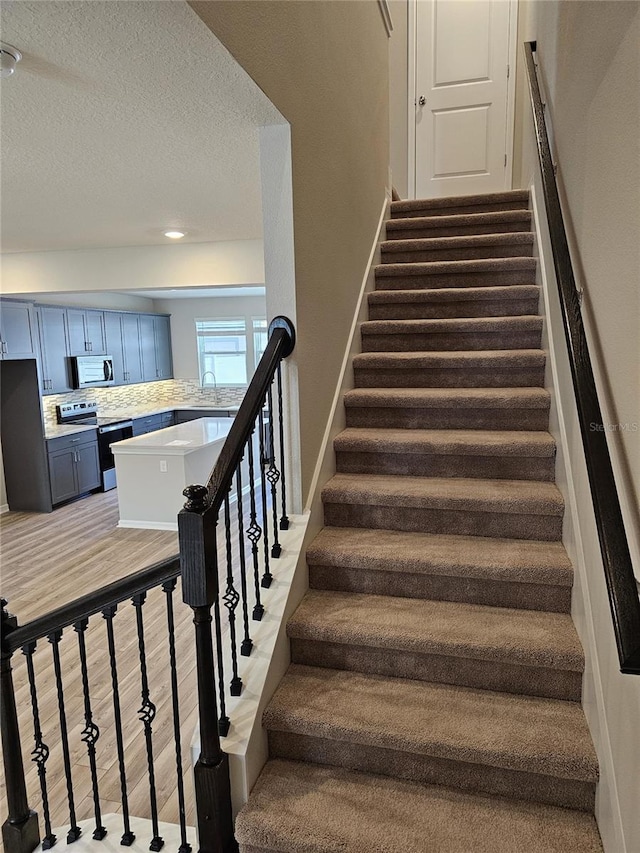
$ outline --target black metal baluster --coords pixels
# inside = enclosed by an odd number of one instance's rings
[[[265,474],[264,435],[262,408],[258,416],[259,422],[259,448],[260,470],[260,478],[262,505],[263,539],[264,572],[261,581],[262,588],[269,588],[273,580],[273,576],[270,571],[269,559],[268,506],[267,491]]]
[[[149,849],[156,852],[161,850],[164,844],[163,839],[159,836],[158,815],[152,737],[152,725],[156,712],[156,707],[150,700],[146,661],[144,630],[142,608],[146,599],[146,591],[133,596],[132,603],[136,610],[136,618],[141,676],[141,706],[138,712],[139,718],[144,727],[148,767],[150,803],[153,837]]]
[[[18,627],[17,617],[6,610],[7,600],[0,597],[0,731],[6,792],[7,815],[2,825],[2,839],[6,853],[29,853],[37,847],[40,841],[38,816],[29,806],[27,794],[14,685],[11,665],[13,652],[9,645],[9,637]]]
[[[88,624],[88,619],[82,619],[74,624],[74,629],[77,633],[80,656],[85,718],[85,727],[81,734],[82,741],[86,743],[90,766],[94,806],[95,822],[95,829],[92,836],[95,840],[102,840],[108,831],[102,826],[97,775],[96,754],[95,745],[100,735],[99,729],[93,720],[90,696],[86,651],[85,634]]]
[[[181,838],[181,844],[177,853],[191,853],[191,846],[187,841],[185,804],[182,761],[181,738],[177,670],[175,640],[175,630],[173,604],[173,592],[176,587],[176,579],[165,582],[162,586],[163,591],[166,595],[167,618],[172,699],[175,750],[176,756],[177,789]]]
[[[255,486],[253,442],[255,433],[254,429],[249,437],[248,446],[249,480],[250,492],[250,523],[247,529],[247,536],[251,543],[252,547],[252,553],[253,571],[256,603],[253,610],[252,618],[259,622],[264,614],[264,608],[261,602],[259,568],[258,547],[258,543],[262,535],[262,530],[257,523],[255,492]]]
[[[225,686],[223,652],[221,622],[220,597],[217,593],[213,606],[214,612],[214,623],[216,638],[216,653],[218,668],[218,686],[220,702],[220,714],[218,722],[218,734],[223,737],[228,734],[230,727],[230,719],[226,712]]]
[[[287,515],[285,468],[284,431],[283,406],[282,381],[281,370],[281,363],[279,363],[277,369],[277,384],[278,404],[279,426],[280,457],[281,489],[281,498],[282,514],[280,520],[280,530],[288,530],[289,526],[289,519]]]
[[[46,765],[49,755],[49,748],[43,739],[40,721],[33,657],[36,647],[36,642],[34,641],[21,648],[26,658],[32,708],[34,739],[34,749],[31,754],[36,764],[39,778],[45,828],[45,836],[42,840],[42,850],[48,850],[56,844],[56,835],[52,832],[46,775]]]
[[[80,837],[82,830],[77,824],[72,778],[70,754],[61,668],[59,644],[62,637],[62,630],[57,630],[48,635],[48,640],[52,646],[52,650],[58,702],[61,738],[69,811],[70,827],[66,838],[68,845]]]
[[[235,621],[235,613],[240,597],[234,585],[230,522],[229,493],[226,494],[224,504],[224,513],[226,548],[226,564],[227,568],[226,585],[223,601],[227,608],[230,633],[232,668],[232,678],[230,684],[230,692],[232,696],[239,696],[242,691],[242,681],[238,674],[237,643]]]
[[[136,837],[132,831],[130,825],[126,775],[124,756],[124,748],[117,668],[113,620],[117,611],[117,604],[103,609],[102,614],[106,621],[106,625],[112,684],[115,729],[123,815],[123,825],[124,831],[120,843],[124,846],[131,846]]]
[[[236,478],[237,504],[238,520],[238,539],[241,591],[243,615],[244,637],[241,646],[241,655],[245,656],[249,656],[252,650],[253,644],[249,634],[248,604],[247,595],[246,568],[244,531],[241,463],[237,467]]]
[[[270,385],[267,394],[268,407],[269,413],[268,424],[270,453],[269,454],[269,466],[266,473],[266,477],[270,484],[271,490],[271,504],[273,520],[273,531],[274,541],[271,551],[272,558],[279,558],[282,551],[278,536],[277,497],[276,487],[280,477],[280,473],[275,464],[275,452],[273,422],[273,404],[272,385]]]

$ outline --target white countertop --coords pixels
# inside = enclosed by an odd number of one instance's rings
[[[88,426],[74,425],[56,425],[45,430],[45,439],[48,440],[65,436],[93,430],[95,432],[97,429],[96,424]]]
[[[129,406],[125,409],[100,409],[99,416],[103,417],[127,419],[133,419],[147,417],[172,411],[232,411],[237,412],[239,409],[239,405],[211,404],[195,404],[182,404],[162,407],[136,406]]]
[[[128,455],[148,455],[183,456],[218,442],[222,445],[228,434],[233,423],[233,419],[221,417],[199,419],[114,443],[111,448],[115,456]]]
[[[110,417],[125,420],[151,416],[171,411],[205,411],[210,410],[215,411],[224,410],[236,413],[240,408],[238,404],[232,405],[188,404],[180,404],[175,406],[157,407],[130,407],[121,410],[113,409],[100,409],[99,413],[100,417]],[[74,424],[70,425],[56,425],[45,428],[45,439],[51,439],[82,432],[92,429],[96,430],[96,425],[88,426]]]

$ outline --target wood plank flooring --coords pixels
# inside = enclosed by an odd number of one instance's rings
[[[49,514],[9,513],[0,517],[1,590],[21,625],[104,584],[177,553],[177,533],[116,528],[118,517],[116,490],[76,501]],[[160,588],[150,591],[142,610],[151,701],[157,706],[153,729],[153,747],[159,819],[178,823],[177,778],[170,679],[166,597]],[[120,605],[114,621],[130,815],[151,818],[146,745],[138,713],[142,699],[135,608],[128,601]],[[105,620],[99,614],[90,619],[86,635],[92,715],[101,732],[95,747],[101,813],[122,812],[120,780],[116,747],[112,686]],[[91,818],[94,813],[90,764],[85,744],[80,739],[85,720],[77,633],[68,627],[60,645],[77,820]],[[43,639],[34,655],[39,711],[44,740],[51,750],[47,766],[48,793],[53,826],[69,825],[69,810],[59,729],[59,712],[50,644]],[[182,773],[185,789],[187,823],[193,825],[195,820],[189,748],[198,717],[192,613],[182,602],[179,584],[173,595],[182,741]],[[29,758],[33,745],[32,709],[24,655],[16,653],[13,659],[15,689],[30,806],[43,818],[37,767]],[[7,815],[4,778],[0,787],[0,822]],[[237,525],[232,526],[233,552],[237,553]],[[238,607],[238,627],[241,635],[241,615]],[[221,575],[227,570],[222,560]]]

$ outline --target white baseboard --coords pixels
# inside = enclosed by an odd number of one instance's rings
[[[336,387],[310,489],[307,507],[302,515],[292,517],[290,530],[280,536],[284,552],[273,571],[275,580],[270,589],[265,591],[265,616],[255,632],[256,649],[244,663],[245,668],[243,696],[230,700],[227,708],[233,724],[229,734],[222,742],[222,747],[229,756],[234,815],[245,802],[268,757],[267,737],[262,725],[262,714],[290,664],[290,647],[285,624],[308,590],[307,547],[323,525],[321,497],[322,486],[336,472],[332,438],[344,427],[344,410],[342,399],[344,392],[353,386],[351,359],[354,353],[360,351],[358,329],[367,312],[366,293],[374,288],[374,266],[379,260],[389,200],[385,197],[360,289]],[[199,731],[195,732],[192,744],[192,757],[195,763],[199,749]]]
[[[7,504],[3,504],[1,505],[0,506],[0,515],[7,513],[10,511],[9,505]]]
[[[380,245],[384,226],[388,213],[390,198],[385,197],[376,232],[362,282],[348,339],[346,344],[336,389],[327,421],[307,500],[306,511],[312,511],[319,496],[319,492],[324,484],[335,472],[335,462],[333,450],[333,439],[345,426],[344,410],[342,402],[345,391],[350,390],[354,387],[351,363],[354,354],[361,352],[361,340],[357,333],[362,322],[367,318],[368,305],[365,295],[374,289],[375,283],[374,267],[380,260]]]

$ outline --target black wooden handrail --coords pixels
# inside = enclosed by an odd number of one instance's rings
[[[159,586],[167,581],[178,577],[180,573],[180,562],[179,555],[175,555],[97,589],[6,633],[1,640],[4,652],[12,653],[30,643],[46,637],[56,631],[61,630],[93,615],[111,606],[116,605],[138,594]]]
[[[218,512],[228,491],[247,442],[254,427],[256,419],[264,404],[265,396],[270,386],[279,363],[293,351],[295,344],[295,333],[293,325],[285,317],[277,317],[270,323],[268,343],[239,409],[207,484],[209,500],[209,508],[214,514]]]
[[[524,48],[532,108],[553,257],[584,450],[613,623],[621,670],[625,673],[640,674],[640,604],[598,397],[592,367],[561,208],[534,57],[537,42],[526,42]]]

